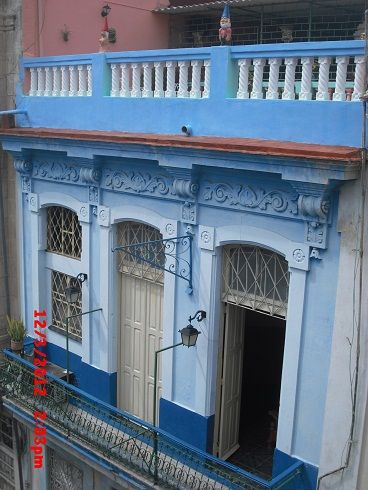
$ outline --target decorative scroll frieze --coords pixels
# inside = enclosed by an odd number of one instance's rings
[[[59,162],[44,162],[38,163],[34,163],[34,168],[33,175],[34,177],[47,179],[59,181],[74,182],[78,182],[80,178],[80,167],[66,164]]]
[[[162,175],[153,175],[147,172],[139,171],[133,171],[129,170],[125,171],[118,171],[108,169],[104,172],[102,185],[109,189],[132,192],[143,194],[146,193],[155,194],[163,196],[170,192],[171,182],[168,178]]]
[[[206,183],[203,187],[203,192],[201,197],[205,203],[214,203],[225,204],[229,206],[261,211],[267,211],[274,212],[278,214],[282,214],[297,215],[298,211],[297,200],[297,196],[282,190],[266,190],[259,187],[253,187],[249,185],[236,185],[225,183]]]

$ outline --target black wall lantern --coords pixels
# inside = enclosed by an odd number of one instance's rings
[[[102,8],[101,12],[101,16],[104,17],[108,16],[110,12],[111,8],[107,2]]]
[[[66,288],[64,292],[68,303],[75,304],[78,300],[80,298],[81,292],[81,287],[82,283],[86,281],[88,277],[86,273],[80,273],[74,278],[73,284]]]

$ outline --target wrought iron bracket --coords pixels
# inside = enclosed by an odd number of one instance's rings
[[[192,283],[192,235],[188,234],[187,235],[176,237],[131,244],[113,248],[113,252],[120,251],[127,253],[137,260],[143,261],[158,269],[163,270],[180,278],[188,282],[188,286],[186,290],[187,294],[192,294],[193,290]],[[164,254],[163,264],[157,260],[160,254]]]

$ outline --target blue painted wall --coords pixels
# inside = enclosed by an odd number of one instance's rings
[[[17,109],[25,109],[29,114],[17,116],[18,125],[26,127],[69,128],[90,130],[169,134],[181,134],[181,127],[186,124],[191,125],[194,136],[212,136],[254,138],[333,145],[360,146],[362,106],[359,102],[305,101],[291,100],[264,100],[236,99],[238,66],[238,58],[270,58],[287,55],[299,58],[311,56],[315,58],[319,56],[362,55],[364,48],[363,41],[339,41],[318,43],[297,43],[254,46],[201,48],[194,49],[113,53],[33,59],[24,59],[25,67],[72,65],[80,63],[92,63],[93,77],[93,91],[91,97],[51,97],[23,96],[20,91],[17,101]],[[171,98],[132,98],[110,97],[111,76],[109,64],[124,62],[211,59],[211,89],[209,99]]]

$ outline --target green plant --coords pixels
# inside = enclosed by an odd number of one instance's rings
[[[13,341],[19,341],[17,342],[24,340],[24,339],[26,335],[26,330],[22,320],[20,320],[7,316],[7,320],[8,324],[7,329],[8,334]]]

